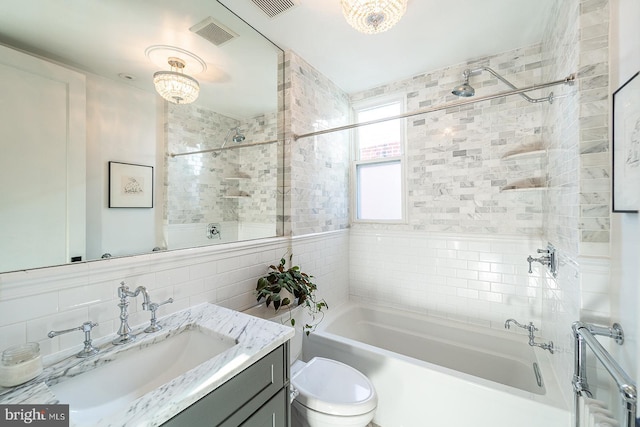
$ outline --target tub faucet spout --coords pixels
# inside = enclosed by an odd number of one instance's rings
[[[527,326],[521,324],[514,319],[510,318],[511,319],[507,319],[504,326],[506,329],[510,329],[510,324],[513,323],[517,326],[524,329],[527,329]]]
[[[536,346],[541,348],[545,350],[549,350],[553,354],[554,352],[554,345],[552,341],[548,343],[535,343],[535,337],[534,333],[539,329],[531,322],[527,325],[521,324],[514,319],[508,319],[504,325],[506,329],[510,329],[511,322],[515,324],[515,325],[528,331],[529,345],[532,346]]]

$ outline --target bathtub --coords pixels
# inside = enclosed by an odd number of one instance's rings
[[[528,337],[523,334],[516,334],[380,307],[350,303],[328,311],[324,320],[310,336],[305,338],[303,350],[305,360],[318,356],[339,360],[358,369],[371,379],[379,396],[379,404],[373,422],[382,427],[568,427],[571,421],[571,414],[551,370],[548,351],[528,346]],[[537,364],[538,376],[533,370]]]

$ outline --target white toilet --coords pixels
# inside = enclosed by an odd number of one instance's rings
[[[373,385],[367,377],[352,367],[337,361],[316,356],[306,363],[298,359],[302,353],[302,328],[296,327],[296,334],[290,343],[291,389],[295,398],[292,403],[292,427],[331,427],[335,426],[356,427],[366,427],[373,418],[377,405],[377,395]],[[290,326],[290,313],[286,310],[276,313],[272,307],[266,308],[264,304],[246,310],[245,313]],[[304,321],[301,317],[304,313],[302,306],[290,311],[296,320],[296,325],[305,325]]]

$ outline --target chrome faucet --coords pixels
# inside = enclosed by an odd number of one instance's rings
[[[132,330],[128,324],[128,307],[129,303],[127,299],[129,297],[137,297],[141,292],[144,300],[142,306],[143,310],[149,310],[150,299],[147,291],[144,286],[138,286],[132,293],[123,281],[118,289],[118,296],[121,300],[117,307],[120,307],[120,316],[121,324],[117,332],[118,338],[117,338],[111,342],[115,345],[120,345],[132,342],[135,340],[136,336],[130,333]]]
[[[541,348],[545,350],[549,350],[552,355],[554,352],[554,345],[552,341],[548,343],[536,343],[535,340],[534,332],[539,330],[534,325],[532,321],[527,325],[521,324],[514,319],[507,319],[504,325],[506,329],[510,329],[511,322],[512,323],[519,327],[527,330],[529,335],[529,346],[536,346]]]
[[[529,264],[529,268],[528,272],[529,274],[533,273],[532,268],[532,263],[537,262],[547,267],[554,277],[557,277],[558,267],[558,263],[556,251],[555,247],[548,242],[546,249],[537,249],[537,254],[544,254],[539,257],[535,258],[530,255],[527,257],[527,261]]]
[[[149,333],[156,332],[162,329],[162,326],[158,324],[156,314],[157,309],[161,306],[167,304],[174,302],[173,298],[170,298],[160,303],[152,302],[148,303],[148,309],[151,313],[150,325],[146,328],[144,330],[145,333]]]
[[[97,323],[88,321],[82,324],[81,326],[69,329],[58,331],[51,331],[47,334],[49,338],[53,338],[59,335],[68,333],[76,330],[83,331],[85,335],[84,346],[83,350],[82,350],[75,355],[79,358],[84,358],[92,356],[98,353],[100,351],[92,345],[91,332],[94,327],[99,325]]]

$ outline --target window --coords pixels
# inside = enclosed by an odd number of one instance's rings
[[[359,127],[354,134],[355,162],[355,221],[364,221],[401,222],[404,218],[404,190],[402,161],[404,140],[404,120],[389,120],[381,123]],[[372,104],[354,106],[355,121],[360,123],[402,114],[404,103],[402,99],[394,99]]]

